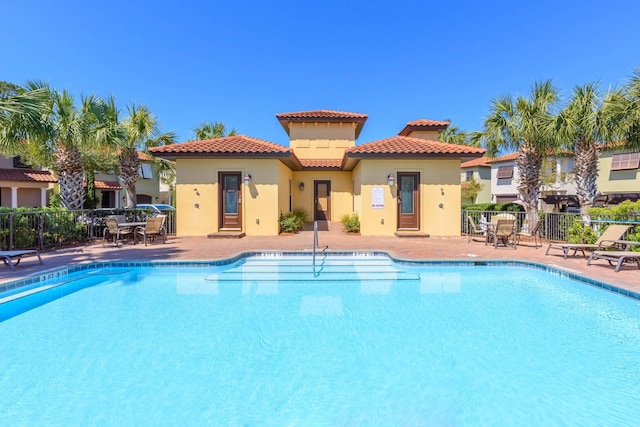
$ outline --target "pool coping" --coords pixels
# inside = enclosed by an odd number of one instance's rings
[[[274,251],[245,251],[227,258],[212,260],[184,260],[178,261],[158,260],[94,261],[66,267],[59,267],[28,277],[5,283],[0,285],[0,294],[61,277],[80,271],[102,268],[119,267],[206,267],[228,265],[252,256],[262,256],[266,258],[276,258],[280,256],[312,256],[315,252],[294,250],[288,251],[276,250]],[[609,284],[598,280],[591,279],[559,267],[530,261],[497,259],[469,260],[434,259],[428,260],[397,258],[384,251],[355,251],[341,251],[317,252],[315,257],[338,256],[359,256],[363,257],[376,256],[384,256],[401,265],[424,266],[457,267],[485,266],[490,267],[500,266],[525,267],[543,271],[556,276],[570,279],[640,301],[640,293]]]

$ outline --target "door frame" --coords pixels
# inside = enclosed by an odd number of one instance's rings
[[[243,184],[241,172],[227,171],[218,173],[219,193],[219,205],[218,209],[219,223],[219,230],[243,230],[243,218],[242,213],[243,197],[242,190]],[[238,196],[237,209],[237,226],[226,226],[225,219],[227,217],[225,211],[225,198],[224,177],[226,176],[236,176],[238,181],[238,188],[237,192]]]
[[[420,205],[420,172],[397,172],[397,224],[397,230],[420,230],[420,218],[421,214]],[[401,213],[402,206],[401,187],[401,178],[404,176],[410,176],[414,177],[413,204],[414,211],[411,217],[413,218],[410,226],[407,226],[406,220],[409,216]]]
[[[314,221],[331,221],[331,180],[314,180],[313,208]],[[318,211],[317,207],[318,197],[318,184],[327,184],[327,208],[325,218],[319,218],[317,214],[320,212],[326,212],[324,211]]]

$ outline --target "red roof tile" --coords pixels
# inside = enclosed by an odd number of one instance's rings
[[[96,189],[105,190],[120,190],[123,188],[122,187],[119,182],[115,181],[94,180],[95,186]]]
[[[310,111],[282,113],[276,114],[276,118],[278,119],[286,133],[289,135],[289,128],[288,124],[293,122],[300,123],[326,122],[339,123],[356,123],[355,138],[357,139],[368,117],[367,114],[330,110],[313,110]]]
[[[481,157],[476,159],[475,159],[465,162],[461,164],[461,168],[466,168],[478,166],[483,167],[490,167],[490,166],[489,162],[494,159],[487,157]]]
[[[368,115],[367,114],[330,110],[314,110],[310,111],[282,113],[276,114],[277,120],[293,120],[300,121],[300,119],[349,119],[347,120],[356,119],[367,119]]]
[[[147,153],[138,151],[137,153],[138,155],[138,159],[142,161],[153,161],[154,159],[155,158]]]
[[[493,164],[494,163],[507,162],[514,161],[516,160],[518,156],[518,152],[513,152],[515,153],[511,153],[492,159],[489,160],[489,163]]]
[[[236,157],[242,157],[242,155],[284,155],[291,154],[292,150],[286,147],[259,139],[241,135],[180,143],[150,148],[150,150],[154,155],[171,154],[184,156],[189,154],[200,155],[232,155]]]
[[[355,158],[362,157],[414,157],[430,155],[437,157],[478,157],[485,153],[485,149],[430,140],[419,138],[414,138],[403,136],[396,136],[390,138],[368,143],[347,149],[344,153],[349,157]]]
[[[449,126],[450,122],[444,121],[439,121],[424,119],[421,119],[410,122],[408,122],[402,130],[397,135],[404,136],[408,136],[412,131],[429,130],[445,130]]]
[[[46,182],[53,183],[58,182],[57,178],[49,171],[22,170],[23,169],[0,169],[0,181],[12,181],[35,182]]]
[[[300,159],[300,163],[302,164],[303,169],[334,169],[339,170],[341,169],[342,161],[341,159]]]

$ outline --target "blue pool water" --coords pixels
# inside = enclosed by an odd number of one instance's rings
[[[372,425],[441,426],[568,425],[591,426],[635,425],[640,416],[640,301],[525,267],[438,267],[393,264],[387,257],[322,257],[314,273],[308,257],[255,257],[219,267],[115,267],[75,272],[58,280],[68,283],[0,305],[0,362],[0,425],[164,425],[333,426]]]

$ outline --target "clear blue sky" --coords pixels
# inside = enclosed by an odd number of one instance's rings
[[[396,135],[408,121],[424,118],[439,120],[448,118],[465,130],[479,130],[493,98],[507,94],[528,94],[533,81],[551,78],[568,98],[574,85],[599,80],[603,89],[622,85],[640,65],[640,2],[636,0],[582,1],[355,1],[351,0],[307,1],[163,1],[114,0],[105,2],[81,1],[24,0],[3,2],[0,30],[0,79],[22,85],[32,79],[44,80],[57,89],[68,89],[79,98],[81,94],[114,95],[123,111],[132,102],[147,104],[159,118],[163,131],[175,131],[182,142],[193,137],[192,129],[204,121],[220,121],[242,133],[287,146],[288,138],[276,119],[275,113],[320,109],[343,110],[370,115],[357,143],[364,143]]]

